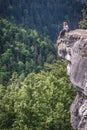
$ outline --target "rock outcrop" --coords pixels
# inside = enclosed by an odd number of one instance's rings
[[[77,92],[77,95],[70,108],[71,116],[71,124],[74,129],[79,130],[87,130],[87,30],[83,30],[77,29],[78,30],[71,31],[65,34],[66,35],[62,38],[58,38],[57,42],[58,50],[58,54],[59,56],[68,60],[67,71],[67,73],[70,77],[70,79],[73,85]]]

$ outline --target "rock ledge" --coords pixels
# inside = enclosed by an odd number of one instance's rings
[[[77,92],[77,95],[70,108],[71,116],[71,124],[74,129],[79,130],[87,130],[87,30],[84,30],[79,29],[71,31],[68,34],[67,32],[63,38],[59,38],[57,39],[58,55],[63,58],[65,58],[69,62],[67,66],[67,73],[70,77],[70,79],[73,85]]]

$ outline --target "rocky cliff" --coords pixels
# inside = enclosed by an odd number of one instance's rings
[[[70,109],[71,117],[71,124],[74,129],[79,130],[87,130],[87,30],[83,30],[77,29],[78,30],[71,31],[65,34],[66,35],[62,38],[58,38],[57,40],[58,54],[59,56],[68,60],[67,70],[67,74],[68,74],[73,85],[77,92],[76,98],[75,99],[71,105]]]

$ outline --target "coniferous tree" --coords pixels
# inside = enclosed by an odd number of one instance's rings
[[[82,10],[82,19],[79,23],[79,28],[83,29],[87,29],[87,9],[83,9],[85,10]]]

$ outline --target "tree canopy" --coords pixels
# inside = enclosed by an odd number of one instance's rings
[[[79,28],[83,29],[87,29],[87,9],[83,9],[82,12],[82,18],[79,23]]]
[[[86,29],[87,27],[87,17],[86,15],[87,11],[86,9],[87,5],[82,3],[80,0],[47,0],[0,0],[0,130],[72,130],[70,123],[70,119],[69,108],[72,101],[75,95],[75,93],[66,73],[66,62],[62,60],[61,62],[59,58],[58,59],[56,45],[54,42],[57,38],[59,32],[62,28],[62,22],[67,21],[70,29],[74,29],[78,27],[78,23],[80,19],[79,27]],[[81,20],[81,11],[84,6],[83,15]]]
[[[38,31],[39,33],[45,35],[43,36],[47,36],[47,34],[50,38],[51,39],[55,41],[59,32],[62,28],[62,25],[63,21],[67,21],[69,23],[70,29],[74,29],[78,26],[78,22],[80,18],[81,13],[81,9],[82,9],[84,5],[82,5],[81,0],[78,1],[78,0],[58,0],[35,0],[37,1],[33,0],[0,0],[0,16],[9,20],[14,23],[24,26],[24,27],[34,29]]]
[[[75,94],[75,93],[71,84],[67,76],[66,75],[66,64],[63,60],[59,62],[54,64],[55,65],[46,64],[45,71],[41,71],[39,74],[32,73],[27,76],[24,81],[21,81],[20,77],[18,77],[17,73],[14,74],[11,80],[11,82],[9,86],[7,86],[7,88],[0,85],[0,129],[3,130],[51,130],[72,130],[69,119],[70,117],[69,112],[69,108]]]
[[[57,57],[56,48],[54,44],[51,41],[44,37],[39,35],[36,30],[25,30],[24,28],[18,27],[17,26],[12,24],[6,20],[1,18],[0,19],[0,40],[1,38],[0,45],[0,83],[5,84],[10,79],[13,72],[16,72],[21,75],[21,74],[26,76],[28,73],[33,72],[38,72],[42,69],[44,68],[44,62],[53,63]]]

